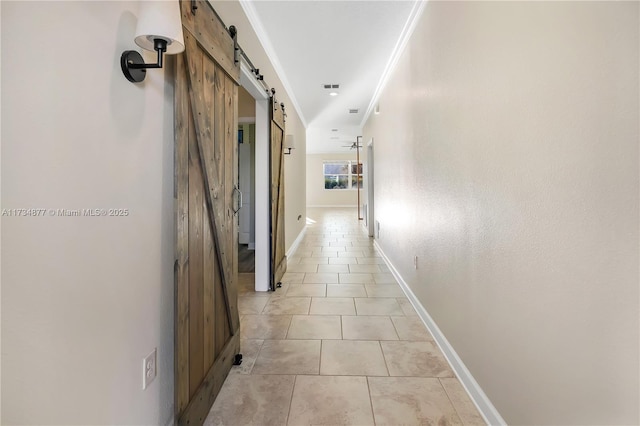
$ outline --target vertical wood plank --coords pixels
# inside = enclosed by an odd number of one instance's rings
[[[224,80],[225,89],[224,94],[225,110],[224,133],[224,163],[225,211],[224,209],[225,219],[225,232],[224,236],[227,249],[225,255],[225,266],[229,280],[227,283],[227,291],[232,285],[232,278],[231,269],[233,265],[233,251],[238,251],[232,249],[232,239],[234,215],[233,214],[233,206],[234,186],[235,180],[233,176],[234,167],[233,162],[234,161],[233,152],[234,146],[237,140],[237,129],[232,129],[233,123],[234,111],[232,82],[227,77]]]
[[[194,16],[191,10],[191,0],[180,0],[180,6],[182,25],[189,30],[193,32],[195,28],[195,23]]]
[[[229,248],[227,255],[228,267],[228,276],[227,291],[229,303],[228,307],[232,319],[230,333],[234,334],[239,331],[239,321],[235,320],[239,318],[237,303],[237,261],[238,247],[237,216],[233,214],[234,207],[237,201],[234,197],[235,193],[234,189],[238,184],[238,139],[237,135],[238,123],[237,113],[238,109],[238,90],[237,86],[230,78],[226,78],[225,85],[226,110],[225,117],[226,140],[225,147],[225,155],[226,177],[228,192],[227,214],[228,222],[227,220],[228,227],[227,232]]]
[[[211,80],[214,78],[213,74],[205,75],[204,63],[209,63],[209,58],[204,55],[198,46],[195,39],[189,32],[185,32],[184,36],[189,74],[189,91],[191,99],[191,104],[194,116],[198,141],[198,147],[200,151],[204,177],[206,182],[207,196],[208,200],[215,200],[219,197],[220,185],[221,181],[218,177],[217,169],[221,167],[214,151],[212,140],[215,129],[211,127],[216,125],[211,118],[215,113],[211,114],[211,109],[216,107],[207,103],[207,99],[210,99],[211,93],[206,93],[210,90],[215,90]]]
[[[225,98],[224,92],[225,88],[225,76],[224,71],[216,65],[214,77],[214,87],[215,95],[213,100],[214,102],[214,156],[217,163],[222,166],[217,169],[217,178],[219,182],[223,182],[224,174],[223,175],[224,147],[224,134],[225,106],[224,100]],[[215,206],[217,216],[221,221],[223,217],[222,210],[222,204],[217,202]]]
[[[215,297],[215,282],[218,278],[216,277],[214,261],[216,248],[213,239],[212,223],[210,219],[210,213],[205,203],[204,216],[205,220],[204,231],[204,287],[204,373],[208,372],[215,360],[215,324],[216,320]],[[215,108],[213,100],[214,96],[214,83],[215,65],[207,56],[203,55],[203,70],[202,89],[204,101],[207,108],[203,113],[204,135],[201,135],[201,144],[207,147],[203,151],[203,155],[207,156],[204,161],[208,170],[215,170],[217,166],[214,156],[214,142],[213,138],[214,126],[214,114]]]
[[[228,99],[228,77],[222,67],[216,66],[214,83],[216,94],[214,100],[216,106],[215,123],[215,156],[220,166],[217,172],[224,192],[215,207],[217,216],[219,220],[220,254],[218,266],[220,274],[225,276],[216,294],[218,303],[216,308],[221,312],[226,312],[231,320],[226,324],[220,324],[216,329],[221,341],[217,341],[217,348],[221,349],[230,335],[230,327],[234,322],[234,314],[229,308],[229,289],[234,285],[227,282],[232,280],[231,267],[229,260],[229,254],[235,250],[230,246],[228,238],[229,226],[227,210],[231,208],[229,195],[229,191],[233,192],[233,186],[229,187],[227,179],[227,170],[229,166],[227,159],[228,151],[229,128],[227,126],[227,121],[230,116],[237,116],[237,110],[229,110]],[[235,313],[235,321],[237,321],[237,313]]]
[[[189,141],[189,250],[189,272],[190,276],[189,295],[189,333],[190,339],[189,348],[189,382],[190,396],[194,395],[204,375],[203,368],[203,342],[202,338],[204,326],[203,287],[203,202],[203,191],[202,174],[199,155],[195,137]]]
[[[178,55],[176,66],[175,91],[176,102],[175,123],[175,178],[174,189],[176,224],[176,260],[174,268],[175,286],[175,364],[175,398],[176,410],[179,414],[185,409],[189,401],[189,266],[188,261],[189,233],[188,163],[189,137],[190,131],[194,135],[187,84],[187,72],[184,60],[184,55]]]
[[[216,67],[216,105],[219,105],[220,114],[216,116],[217,139],[216,150],[216,155],[219,159],[219,164],[223,165],[219,170],[219,175],[222,186],[224,188],[223,197],[217,208],[220,219],[220,242],[222,247],[219,267],[220,275],[225,274],[225,280],[221,280],[217,295],[218,301],[217,309],[221,312],[229,312],[227,301],[228,297],[227,288],[224,283],[228,278],[228,271],[229,267],[228,258],[229,252],[231,251],[228,243],[228,229],[227,210],[229,207],[229,203],[227,175],[228,163],[227,165],[228,137],[227,118],[232,112],[228,110],[227,97],[227,76],[221,67]],[[228,338],[230,334],[230,323],[219,325],[217,331],[221,339],[217,343],[220,349],[224,348],[225,342]]]
[[[220,290],[222,284],[220,267],[219,266],[218,258],[215,254],[212,259],[212,270],[213,282],[211,300],[213,312],[213,336],[211,344],[212,357],[214,364],[217,359],[224,346],[224,327],[228,322],[223,311],[220,311],[220,306],[224,306],[224,300],[223,295]],[[214,246],[214,250],[218,251],[218,248]],[[221,344],[217,342],[221,340]]]
[[[200,113],[193,105],[194,96],[202,97],[201,91],[193,88],[201,86],[202,74],[202,52],[191,43],[187,43],[186,57],[189,73],[189,91],[192,104],[192,112],[195,130],[194,137],[189,139],[189,204],[190,218],[189,241],[190,277],[189,297],[190,301],[190,329],[189,382],[190,396],[195,395],[204,375],[204,350],[203,345],[204,315],[203,296],[204,292],[203,279],[203,222],[204,187],[200,153],[198,142],[201,135],[199,131]]]
[[[203,205],[203,216],[204,220],[203,233],[203,249],[204,253],[203,264],[203,284],[204,288],[203,301],[204,326],[203,343],[203,369],[204,373],[208,372],[215,360],[215,304],[214,296],[215,292],[214,257],[215,257],[213,240],[209,223],[206,220],[208,213]]]
[[[229,247],[226,235],[228,226],[227,215],[227,210],[229,206],[228,187],[226,179],[226,170],[228,166],[226,162],[227,137],[226,116],[229,114],[227,102],[226,85],[227,76],[221,67],[217,67],[217,76],[216,85],[217,93],[221,98],[221,106],[222,114],[217,118],[222,121],[218,124],[221,131],[217,154],[220,166],[218,173],[221,187],[220,200],[217,211],[219,215],[219,234],[221,249],[220,269],[224,276],[224,283],[227,278],[228,263],[227,259]],[[223,290],[225,289],[223,284]]]
[[[226,88],[225,84],[226,76],[224,71],[221,67],[217,66],[215,72],[215,97],[214,102],[216,106],[215,123],[215,155],[218,162],[221,166],[218,170],[218,177],[224,189],[224,193],[221,200],[216,204],[215,208],[218,219],[219,217],[221,246],[218,267],[220,275],[224,274],[227,267],[226,262],[228,247],[226,243],[225,232],[226,226],[225,217],[226,203],[225,172],[225,115],[227,114],[225,100],[226,97],[225,92]],[[224,346],[227,336],[229,327],[221,321],[218,321],[216,329],[217,337],[216,346],[217,352],[221,351]],[[220,286],[217,287],[216,298],[217,303],[216,306],[217,312],[220,313],[228,311],[225,301],[226,292],[224,286],[224,280],[220,280]],[[225,241],[224,245],[221,241]]]
[[[214,301],[215,305],[215,349],[216,359],[217,359],[225,346],[225,343],[227,339],[229,324],[224,315],[226,314],[226,305],[224,299],[224,291],[222,287],[222,281],[221,277],[222,271],[216,258],[215,267],[215,272],[218,279],[216,280]]]

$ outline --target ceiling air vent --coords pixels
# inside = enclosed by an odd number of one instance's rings
[[[338,132],[338,129],[331,129],[332,132]]]
[[[339,95],[339,91],[337,90],[341,87],[340,86],[339,84],[324,84],[322,85],[324,89],[330,91],[328,92],[329,96],[334,97]]]
[[[357,114],[359,111],[359,109],[349,109],[349,113],[352,114]]]

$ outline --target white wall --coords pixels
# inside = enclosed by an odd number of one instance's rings
[[[293,115],[288,114],[286,125],[286,135],[292,135],[295,139],[295,149],[292,150],[290,155],[284,155],[285,179],[285,246],[287,253],[306,225],[306,181],[305,181],[307,165],[305,159],[306,155],[306,144],[305,129],[297,114]]]
[[[144,83],[136,86],[126,80],[120,70],[120,53],[126,49],[137,49],[133,41],[137,2],[2,2],[2,209],[35,208],[49,209],[128,208],[128,217],[42,217],[2,217],[2,424],[166,424],[172,421],[174,404],[173,307],[174,220],[173,213],[173,96],[171,71],[151,70]],[[142,359],[157,346],[159,374],[147,390],[142,391]]]
[[[355,150],[347,153],[337,153],[307,154],[307,159],[306,182],[307,206],[314,207],[329,207],[346,206],[353,207],[357,206],[357,190],[329,190],[325,189],[323,170],[323,162],[335,160],[349,160],[356,161],[356,155]]]
[[[364,141],[374,138],[376,219],[381,222],[380,246],[420,300],[508,424],[639,424],[639,264],[639,6],[637,2],[429,2],[408,46],[380,100],[381,114],[371,116],[365,126]],[[419,256],[418,269],[413,268],[413,255]]]

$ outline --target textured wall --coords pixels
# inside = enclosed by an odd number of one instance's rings
[[[380,100],[381,115],[372,115],[365,126],[364,142],[374,137],[376,218],[382,223],[379,242],[508,424],[639,424],[638,409],[639,221],[639,31],[638,3],[598,2],[430,2]],[[413,255],[419,256],[419,269],[413,269]]]
[[[129,209],[126,217],[51,217],[2,217],[2,424],[168,424],[173,418],[173,266],[174,254],[173,179],[173,88],[170,69],[150,71],[143,85],[134,85],[123,77],[119,63],[121,51],[136,48],[133,40],[138,2],[2,2],[2,208],[82,209],[111,208]],[[157,346],[158,378],[143,392],[142,388],[142,359]]]
[[[306,170],[306,134],[304,126],[298,117],[298,115],[287,112],[286,135],[292,135],[295,139],[295,149],[291,151],[291,155],[284,155],[285,175],[285,247],[287,252],[306,225],[306,186],[305,182]]]

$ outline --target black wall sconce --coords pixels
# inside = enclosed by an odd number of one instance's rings
[[[287,135],[286,134],[284,143],[283,150],[288,150],[288,152],[284,152],[284,155],[289,155],[291,154],[291,150],[295,149],[295,141],[293,135]]]
[[[139,46],[144,49],[157,52],[157,63],[145,63],[141,54],[133,50],[125,50],[121,56],[121,68],[128,81],[135,83],[142,82],[146,75],[146,70],[162,68],[164,54],[177,54],[184,51],[184,44],[181,19],[179,1],[141,1],[134,41]]]

